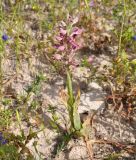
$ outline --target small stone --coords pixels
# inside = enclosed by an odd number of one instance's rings
[[[81,94],[81,99],[80,97],[81,102],[79,108],[79,113],[82,113],[87,111],[88,113],[91,110],[97,110],[105,106],[104,98],[105,94],[102,89],[97,83],[93,82],[91,83],[90,83],[88,87],[89,87],[89,92]]]

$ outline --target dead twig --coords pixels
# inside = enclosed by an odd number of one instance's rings
[[[128,151],[126,152],[133,154],[131,153],[136,153],[136,149],[135,145],[134,147],[131,145],[121,144],[121,143],[109,140],[90,140],[90,143],[95,144],[93,143],[104,144],[108,144],[113,145],[126,151]]]
[[[84,140],[86,145],[86,149],[87,148],[90,159],[91,160],[95,159],[93,157],[93,144],[91,140],[90,142],[90,135],[89,137],[90,132],[87,131],[91,129],[92,129],[93,123],[93,119],[97,112],[98,111],[91,111],[93,112],[89,114],[86,119],[84,123],[83,124],[84,127],[86,131],[84,136]]]

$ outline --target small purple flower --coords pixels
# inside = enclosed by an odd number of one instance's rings
[[[8,35],[4,34],[2,36],[2,40],[5,41],[7,41],[9,39]]]
[[[1,143],[3,145],[7,144],[8,142],[8,141],[4,139]]]
[[[8,142],[3,136],[1,132],[0,133],[0,144],[3,145],[7,144]]]
[[[132,38],[135,42],[136,40],[136,36],[135,34]]]
[[[4,140],[3,139],[1,132],[0,135],[0,141]]]
[[[95,1],[91,0],[89,6],[92,7],[94,6],[94,2]]]

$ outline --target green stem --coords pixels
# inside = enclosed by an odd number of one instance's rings
[[[123,12],[122,21],[120,33],[118,47],[118,56],[119,56],[121,51],[122,37],[123,32],[125,23],[126,11],[126,0],[124,0],[124,8]]]
[[[87,0],[84,0],[85,2],[86,7],[89,8],[89,6]]]

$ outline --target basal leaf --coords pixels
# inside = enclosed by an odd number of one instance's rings
[[[74,101],[73,90],[72,86],[72,82],[70,73],[67,71],[67,86],[69,98],[71,105]]]
[[[81,128],[81,123],[80,116],[77,109],[77,105],[76,107],[74,103],[73,117],[74,125],[75,130],[80,130]]]

